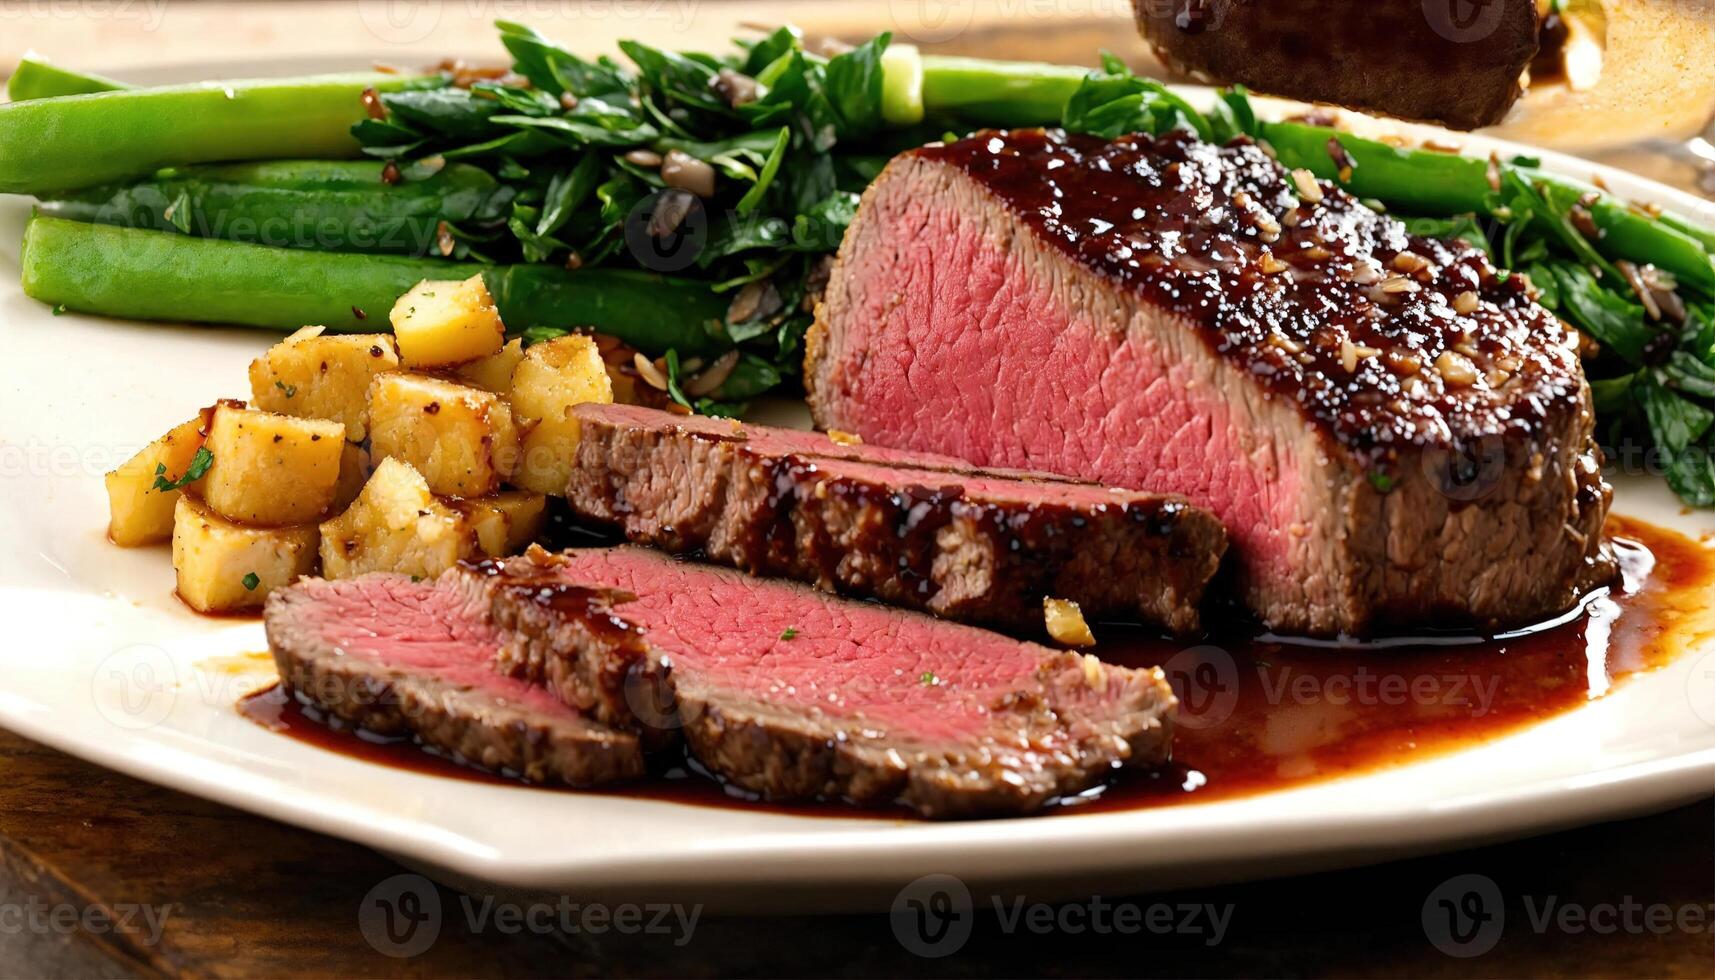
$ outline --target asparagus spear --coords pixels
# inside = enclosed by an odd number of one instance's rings
[[[224,165],[204,165],[166,170],[139,181],[97,187],[45,199],[39,210],[55,217],[144,228],[294,248],[427,255],[436,244],[439,222],[493,224],[504,221],[515,191],[477,167],[460,163],[390,186],[383,182],[384,165],[378,161],[282,161]]]
[[[8,81],[8,98],[16,103],[27,100],[116,90],[128,88],[124,83],[97,75],[77,72],[51,64],[31,54],[25,54]]]
[[[371,73],[282,80],[239,81],[158,88],[118,90],[0,105],[0,193],[42,194],[84,187],[145,174],[166,166],[216,161],[357,156],[360,148],[348,130],[365,115],[360,95],[366,89],[395,90],[413,83],[411,78]]]
[[[419,280],[467,277],[481,271],[505,321],[514,326],[592,327],[652,353],[674,348],[685,355],[710,353],[730,346],[710,326],[720,321],[728,303],[701,283],[630,271],[591,269],[572,272],[548,266],[490,266],[418,258],[343,254],[279,248],[35,216],[26,226],[21,259],[24,292],[37,300],[76,311],[137,319],[233,324],[288,330],[312,323],[343,331],[385,330],[393,302]]]
[[[1090,73],[1086,68],[1042,63],[1001,61],[949,56],[921,56],[921,99],[925,115],[931,119],[949,117],[986,126],[1040,126],[1059,122],[1066,104]]]

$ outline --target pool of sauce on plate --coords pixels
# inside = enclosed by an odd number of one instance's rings
[[[1629,676],[1664,665],[1713,630],[1708,598],[1715,581],[1715,549],[1630,518],[1610,517],[1608,527],[1621,561],[1624,582],[1589,597],[1579,611],[1555,623],[1495,636],[1434,632],[1341,646],[1287,642],[1263,636],[1212,636],[1188,645],[1116,626],[1097,627],[1102,660],[1134,667],[1163,666],[1182,701],[1172,764],[1154,772],[1123,773],[1107,784],[1049,808],[1048,813],[1087,813],[1186,804],[1264,792],[1413,762],[1508,734],[1603,696]],[[517,780],[420,747],[412,741],[353,730],[271,687],[246,698],[238,707],[246,717],[280,733],[335,752],[411,771],[505,785],[521,785]],[[599,792],[697,805],[757,808],[799,815],[909,817],[901,808],[858,809],[835,802],[776,805],[723,785],[685,758],[675,757],[648,782]]]

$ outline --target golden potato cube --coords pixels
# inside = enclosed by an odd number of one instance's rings
[[[474,386],[504,396],[510,392],[513,372],[525,354],[521,339],[512,339],[496,353],[455,368],[453,373],[461,380]]]
[[[333,503],[329,512],[343,512],[356,498],[367,481],[372,470],[370,454],[359,445],[348,441],[342,451],[339,474]]]
[[[215,408],[205,444],[215,458],[200,488],[203,499],[214,511],[229,520],[257,526],[278,526],[317,521],[330,510],[336,495],[345,440],[344,426],[339,422],[288,416],[223,404]]]
[[[376,571],[387,571],[427,578],[438,575],[474,550],[473,536],[462,515],[433,496],[425,479],[406,462],[390,457],[379,464],[350,509],[320,526],[320,553],[325,577],[339,579]]]
[[[498,490],[502,480],[510,475],[517,452],[517,435],[507,402],[490,392],[426,376],[400,373],[377,376],[371,387],[371,451],[375,458],[396,457],[411,464],[427,481],[432,493],[450,496],[481,496]]]
[[[174,509],[182,491],[154,489],[158,477],[173,483],[183,477],[195,458],[196,450],[202,446],[205,417],[200,416],[175,427],[144,448],[119,467],[105,476],[110,511],[109,538],[119,546],[132,547],[165,541],[173,537]]]
[[[511,490],[489,496],[458,501],[455,506],[462,511],[475,536],[478,548],[485,557],[503,557],[519,553],[536,539],[544,523],[546,499],[541,493]]]
[[[512,407],[521,427],[531,426],[521,444],[518,459],[510,479],[517,486],[547,494],[563,495],[574,467],[579,434],[577,421],[569,416],[571,407],[580,403],[612,403],[614,389],[596,343],[588,336],[573,334],[529,346],[513,374]]]
[[[253,403],[261,409],[285,415],[332,420],[344,424],[348,441],[358,442],[367,437],[367,390],[374,374],[398,370],[401,364],[393,338],[384,334],[323,335],[321,327],[308,327],[296,332],[251,363],[249,371]]]
[[[397,301],[391,313],[391,320],[403,363],[410,368],[438,368],[474,360],[493,354],[503,348],[505,328],[482,278],[480,274],[462,282],[429,280],[421,281]]]
[[[270,592],[316,571],[318,530],[314,523],[282,527],[254,527],[228,521],[206,506],[185,495],[176,503],[172,547],[178,594],[191,608],[212,613],[260,607]]]

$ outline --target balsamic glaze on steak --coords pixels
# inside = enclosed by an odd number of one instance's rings
[[[1534,301],[1525,276],[1499,274],[1484,252],[1465,242],[1410,235],[1400,222],[1370,209],[1330,183],[1286,173],[1257,145],[1243,138],[1220,148],[1178,131],[1156,138],[1140,134],[1115,140],[1030,130],[990,134],[915,151],[922,159],[950,164],[973,176],[1036,232],[1090,270],[1199,325],[1203,340],[1279,396],[1295,401],[1343,444],[1385,468],[1392,449],[1532,433],[1555,404],[1575,400],[1583,389],[1574,333]]]

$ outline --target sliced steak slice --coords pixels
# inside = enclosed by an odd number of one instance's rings
[[[1534,301],[1523,276],[1501,277],[1482,252],[1461,242],[1418,238],[1329,183],[1293,177],[1247,140],[1216,148],[1179,133],[1104,140],[1018,130],[926,147],[898,156],[870,186],[847,234],[807,346],[806,381],[816,422],[882,444],[1180,494],[1219,515],[1230,534],[1240,592],[1266,624],[1283,631],[1354,634],[1391,623],[1525,621],[1568,609],[1586,585],[1612,572],[1599,543],[1610,491],[1599,475],[1590,396],[1568,329]]]
[[[270,595],[265,609],[266,633],[284,685],[291,693],[352,724],[386,735],[413,736],[427,746],[454,753],[490,770],[515,773],[531,781],[585,787],[639,777],[645,773],[644,754],[637,735],[600,724],[540,686],[495,671],[495,660],[508,639],[483,610],[469,604],[456,588],[379,573],[342,581],[307,579]],[[578,618],[568,606],[565,619]]]
[[[583,515],[619,524],[630,539],[684,552],[692,551],[752,573],[799,579],[831,591],[876,598],[950,618],[1041,630],[1045,596],[1075,600],[1089,616],[1135,616],[1182,633],[1197,629],[1199,602],[1225,551],[1226,533],[1214,516],[1175,496],[1114,489],[1087,482],[1012,472],[987,472],[958,459],[836,442],[826,436],[617,405],[583,405],[573,409],[582,431],[577,467],[568,488],[568,502]]]
[[[641,629],[654,655],[671,670],[632,674],[640,682],[662,686],[630,704],[677,705],[669,719],[681,725],[692,754],[712,771],[737,785],[775,799],[836,798],[863,804],[901,803],[934,818],[1029,812],[1057,796],[1083,790],[1122,765],[1151,766],[1167,759],[1174,699],[1160,672],[1105,666],[1093,657],[1051,649],[919,614],[835,597],[800,585],[677,560],[650,550],[624,547],[573,551],[553,556],[538,549],[520,558],[485,562],[447,573],[464,577],[464,605],[531,603],[560,589],[616,589],[636,596],[617,611]],[[574,628],[552,652],[567,659],[606,659],[614,648]],[[598,664],[565,668],[566,674],[614,672]]]

